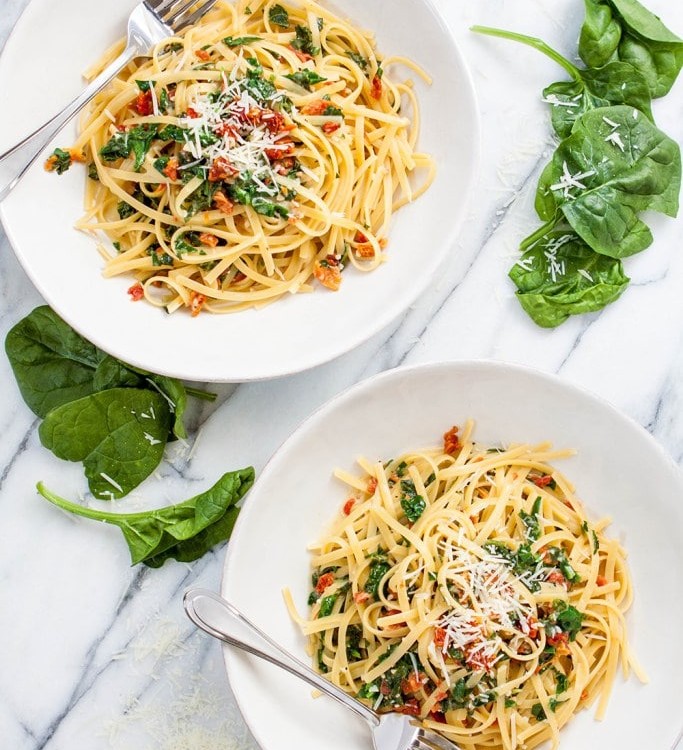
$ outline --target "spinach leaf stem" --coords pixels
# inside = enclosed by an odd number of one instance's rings
[[[576,81],[581,80],[581,75],[579,69],[568,60],[552,48],[541,39],[505,30],[489,27],[476,25],[471,27],[471,31],[482,34],[516,41],[536,49],[541,52],[561,66]]]

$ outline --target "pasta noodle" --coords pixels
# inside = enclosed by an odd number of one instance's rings
[[[560,729],[580,709],[597,703],[596,718],[602,718],[618,669],[646,681],[627,644],[624,616],[633,596],[623,548],[604,533],[609,521],[589,522],[570,482],[549,463],[571,453],[551,450],[549,444],[493,449],[473,443],[471,422],[460,437],[455,427],[444,435],[444,446],[401,456],[382,464],[359,460],[365,475],[360,478],[338,471],[337,476],[351,488],[338,520],[313,550],[313,584],[310,620],[297,616],[290,593],[286,597],[290,611],[308,637],[315,664],[329,679],[381,712],[396,711],[419,717],[424,724],[443,733],[464,750],[533,748],[548,740],[557,749]]]
[[[240,0],[235,4],[221,0],[200,24],[156,46],[151,58],[137,60],[94,100],[74,147],[68,153],[58,150],[45,165],[61,172],[75,159],[89,162],[84,215],[76,227],[109,238],[100,244],[106,278],[131,273],[137,280],[128,293],[171,312],[183,307],[193,311],[234,312],[267,304],[289,293],[308,292],[318,283],[337,291],[345,265],[372,272],[385,260],[392,213],[425,192],[434,177],[434,160],[416,150],[420,122],[412,81],[396,82],[384,71],[404,66],[428,82],[428,75],[403,57],[378,57],[373,38],[312,0],[295,5],[264,0]],[[117,44],[88,74],[95,75],[121,49]]]

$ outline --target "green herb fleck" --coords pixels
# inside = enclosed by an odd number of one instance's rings
[[[400,484],[401,492],[401,498],[400,500],[401,506],[408,520],[412,523],[416,522],[425,510],[426,504],[424,500],[417,492],[413,480],[401,480]]]
[[[231,48],[247,45],[251,43],[256,41],[260,41],[261,38],[258,36],[249,36],[235,37],[229,36],[222,39],[224,44]]]
[[[327,80],[327,78],[322,77],[316,72],[307,68],[306,68],[291,74],[284,75],[284,76],[303,88],[308,91],[312,91],[312,86]]]
[[[358,65],[363,71],[367,71],[369,64],[368,59],[359,53],[355,51],[347,51],[346,55]]]
[[[269,19],[272,24],[285,28],[289,27],[289,15],[286,9],[281,4],[277,4],[272,6],[269,12]]]

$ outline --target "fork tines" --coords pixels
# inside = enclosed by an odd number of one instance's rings
[[[215,4],[217,0],[144,0],[144,4],[156,17],[160,21],[169,27],[176,33],[180,32],[200,20]]]

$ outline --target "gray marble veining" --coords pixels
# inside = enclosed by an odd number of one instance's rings
[[[271,382],[220,387],[218,405],[196,410],[194,423],[202,432],[193,460],[166,466],[163,499],[185,497],[216,478],[216,466],[253,464],[258,471],[292,430],[321,403],[361,379],[397,365],[456,358],[488,358],[516,362],[553,372],[608,399],[650,431],[678,462],[683,462],[683,329],[683,254],[679,251],[683,220],[654,218],[656,242],[647,252],[627,263],[632,285],[620,301],[600,314],[574,319],[552,332],[534,327],[516,303],[506,275],[520,238],[534,228],[533,197],[536,179],[552,149],[547,116],[538,94],[556,72],[532,51],[468,33],[472,23],[497,25],[539,35],[571,56],[582,12],[580,0],[437,0],[470,64],[482,113],[484,153],[479,180],[462,233],[436,284],[404,316],[358,349],[313,371]],[[83,525],[37,500],[33,488],[37,478],[75,493],[84,488],[79,468],[58,461],[38,444],[35,418],[23,404],[5,357],[0,357],[0,376],[5,384],[0,410],[0,507],[0,581],[4,602],[0,612],[0,748],[11,750],[184,750],[209,740],[216,749],[256,748],[232,699],[217,645],[195,632],[180,610],[182,590],[189,584],[218,588],[224,550],[215,550],[193,565],[169,564],[158,570],[130,569],[127,552],[116,529]],[[0,231],[0,335],[41,302]],[[683,141],[680,81],[671,96],[654,106],[659,122],[677,141]],[[1,0],[0,47],[27,1]],[[683,6],[663,0],[649,2],[673,28],[683,30]]]

